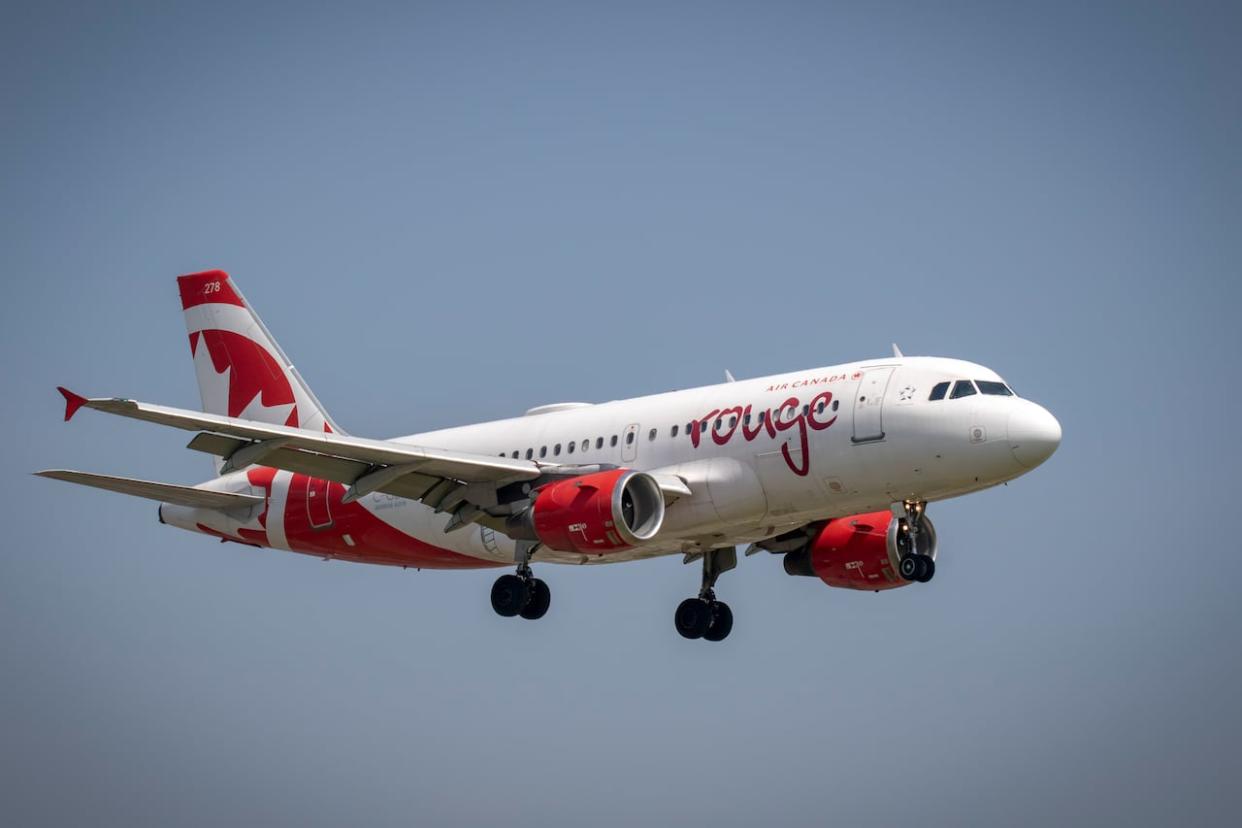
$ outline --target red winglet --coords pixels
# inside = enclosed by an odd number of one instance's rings
[[[74,393],[63,387],[57,387],[57,389],[66,400],[66,406],[64,419],[67,423],[81,407],[89,401],[86,398]]]

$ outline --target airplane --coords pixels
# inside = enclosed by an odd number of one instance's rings
[[[120,398],[87,398],[61,387],[68,422],[81,407],[195,432],[187,447],[213,456],[216,476],[193,487],[54,468],[37,475],[159,501],[159,522],[231,542],[347,561],[424,569],[513,568],[494,581],[490,602],[499,616],[538,620],[550,609],[550,588],[533,574],[533,564],[599,565],[681,554],[685,563],[701,562],[700,591],[677,606],[673,625],[684,638],[722,641],[733,630],[733,611],[715,595],[717,578],[737,566],[737,549],[781,557],[787,574],[817,578],[830,587],[879,591],[931,581],[940,547],[926,505],[1011,481],[1044,463],[1060,445],[1062,427],[1048,410],[1018,395],[997,373],[979,364],[950,358],[892,356],[738,381],[729,372],[721,384],[602,403],[564,402],[538,406],[512,418],[382,440],[351,436],[332,419],[227,273],[214,269],[177,278],[202,405],[201,412]]]

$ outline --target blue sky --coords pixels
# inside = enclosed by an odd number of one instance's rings
[[[3,322],[5,451],[0,499],[9,536],[0,557],[0,813],[12,824],[441,824],[823,824],[1222,823],[1242,805],[1235,779],[1242,718],[1232,503],[1238,452],[1229,434],[1235,409],[1242,115],[1239,14],[1227,4],[664,4],[116,5],[67,3],[8,9],[1,37]],[[728,642],[708,647],[676,637],[671,612],[699,578],[677,558],[592,570],[545,568],[554,607],[538,625],[499,620],[487,605],[492,573],[405,573],[226,545],[157,525],[152,504],[28,477],[53,466],[195,483],[211,470],[178,433],[87,413],[65,426],[54,385],[191,407],[198,403],[173,277],[213,266],[230,270],[332,414],[352,433],[382,437],[501,417],[553,400],[603,400],[834,363],[880,355],[889,348],[982,361],[1060,418],[1066,439],[1048,465],[1006,487],[931,507],[943,546],[934,583],[879,595],[845,593],[784,575],[774,556],[748,558],[718,585],[738,619]]]

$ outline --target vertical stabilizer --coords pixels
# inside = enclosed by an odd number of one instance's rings
[[[342,433],[326,412],[226,272],[214,270],[178,277],[178,283],[204,412],[311,430]]]

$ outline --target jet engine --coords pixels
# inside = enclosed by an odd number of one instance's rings
[[[789,575],[818,577],[831,587],[876,591],[904,586],[912,582],[930,580],[934,571],[937,543],[934,527],[924,513],[919,516],[919,530],[913,540],[906,518],[896,517],[888,510],[829,520],[804,543],[786,554],[783,566]]]
[[[656,480],[648,474],[626,469],[612,469],[548,483],[535,491],[533,503],[522,513],[510,519],[507,530],[512,537],[535,539],[553,550],[595,555],[635,546],[652,539],[661,528],[665,513],[664,498]]]

